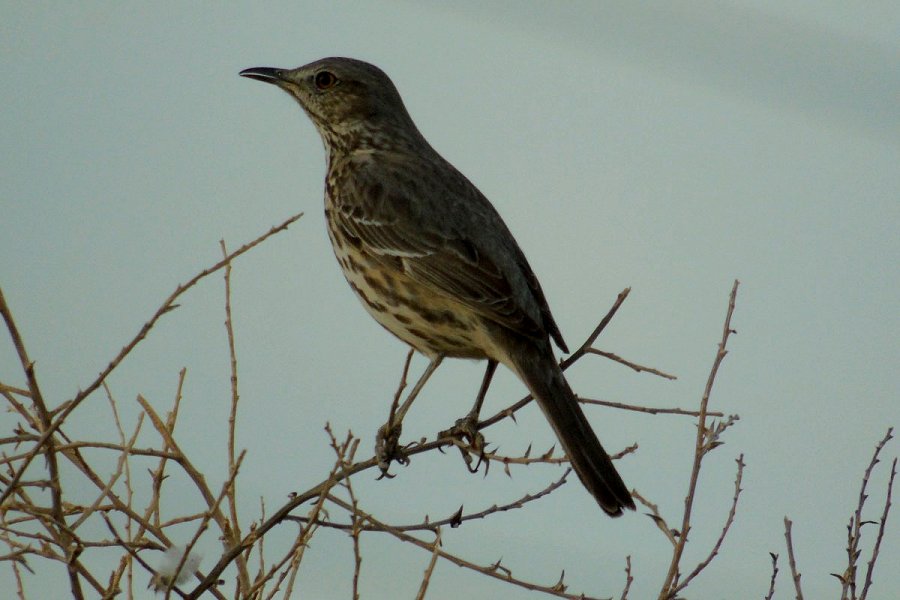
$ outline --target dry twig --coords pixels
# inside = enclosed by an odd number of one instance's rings
[[[243,254],[272,236],[286,229],[302,217],[303,212],[293,216],[254,240],[244,245],[221,261],[197,274],[185,284],[177,286],[152,317],[141,328],[134,338],[123,347],[118,354],[87,387],[80,391],[70,400],[64,403],[64,407],[50,424],[41,432],[41,436],[34,448],[24,459],[6,489],[0,495],[0,506],[4,503],[15,488],[30,463],[66,419],[80,404],[83,400],[93,393],[146,336],[160,318],[178,306],[175,302],[181,295],[207,276],[221,269],[235,258]],[[0,289],[0,312],[3,316],[18,348],[17,338],[21,342],[14,324],[11,319],[11,314]],[[25,356],[27,365],[25,371],[30,378],[34,377],[30,361],[27,361],[27,355],[20,353],[20,357]],[[30,389],[33,397],[36,390]]]
[[[735,417],[711,430],[707,427],[708,405],[714,383],[720,366],[727,353],[727,343],[730,336],[734,331],[731,325],[732,316],[734,312],[739,281],[735,280],[730,295],[722,336],[706,385],[700,405],[693,463],[688,490],[684,502],[684,509],[680,532],[677,538],[669,568],[659,596],[659,600],[668,600],[675,597],[684,586],[679,585],[680,571],[680,562],[690,533],[693,503],[696,495],[698,479],[702,461],[706,454],[718,445],[717,436],[737,418]],[[734,503],[736,505],[739,488],[742,463],[739,462],[739,473]]]
[[[777,562],[779,557],[780,556],[774,553],[769,553],[772,561],[772,575],[771,575],[769,588],[764,600],[772,600],[774,596],[776,578],[779,571],[778,569]]]
[[[794,584],[796,600],[803,600],[803,595],[800,582],[801,578],[801,574],[797,567],[793,548],[792,531],[792,523],[786,516],[784,519],[786,544],[788,553],[789,566]]]

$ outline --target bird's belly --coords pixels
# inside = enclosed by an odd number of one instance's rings
[[[427,356],[445,355],[451,357],[479,359],[497,358],[493,342],[488,336],[482,323],[482,317],[469,308],[434,291],[429,287],[414,280],[402,271],[386,266],[384,262],[349,248],[335,245],[335,253],[347,281],[371,316],[386,329],[401,340]]]

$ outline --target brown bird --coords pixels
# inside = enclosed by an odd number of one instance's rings
[[[381,433],[399,435],[400,420],[422,384],[445,357],[488,360],[488,367],[479,396],[465,423],[474,428],[486,388],[498,362],[507,366],[525,383],[550,423],[580,480],[608,515],[617,516],[635,507],[629,492],[584,415],[553,354],[550,338],[564,351],[568,351],[538,281],[517,242],[491,203],[473,184],[430,146],[412,121],[395,86],[384,72],[369,63],[347,58],[326,58],[295,69],[261,67],[242,70],[241,75],[279,86],[299,103],[319,131],[326,149],[325,216],[334,251],[347,280],[373,319],[432,361],[404,405]]]

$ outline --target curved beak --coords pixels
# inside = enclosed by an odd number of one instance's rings
[[[272,84],[279,85],[285,81],[284,75],[286,71],[285,69],[265,67],[256,67],[243,70],[238,75]]]

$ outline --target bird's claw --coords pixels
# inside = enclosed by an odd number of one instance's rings
[[[485,449],[485,439],[478,429],[477,424],[477,416],[471,414],[457,420],[454,426],[439,433],[439,438],[451,438],[461,442],[465,445],[458,445],[463,458],[470,473],[477,473],[482,463],[489,465]],[[473,465],[473,455],[477,456],[477,462]]]
[[[399,464],[406,465],[410,462],[406,452],[406,447],[400,445],[399,440],[402,429],[402,424],[398,423],[395,424],[387,423],[380,427],[376,436],[375,451],[375,455],[381,474],[378,479],[395,477],[389,471],[391,463],[395,461]]]

